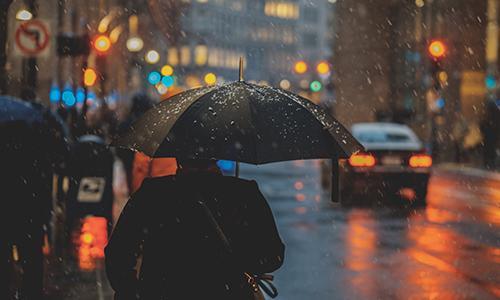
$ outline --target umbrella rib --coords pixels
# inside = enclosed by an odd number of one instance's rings
[[[258,134],[257,130],[257,126],[255,126],[255,118],[254,118],[250,103],[252,98],[253,97],[249,97],[250,100],[248,102],[250,112],[250,116],[252,123],[253,125],[254,123],[254,128],[255,134],[253,135],[254,143],[255,147],[254,148],[255,157],[257,162],[260,162],[259,156],[259,152],[257,149],[258,145],[257,140],[257,134]],[[263,97],[265,97],[264,94],[263,94],[252,86],[244,81],[241,82],[248,86],[254,91],[261,95]]]
[[[337,136],[331,132],[335,126],[336,126],[346,133],[350,134],[348,130],[339,122],[335,119],[326,113],[325,112],[325,116],[332,118],[333,125],[327,125],[322,122],[317,117],[316,119],[323,127],[326,131],[327,130],[332,137],[336,142],[341,150],[348,156],[350,155],[337,139]],[[282,95],[287,97],[291,99],[296,103],[308,111],[312,114],[314,113],[311,109],[299,101],[296,95],[288,93],[282,90],[277,88],[272,88]],[[353,138],[356,143],[354,147],[359,149],[355,152],[365,149],[357,140]],[[310,101],[307,98],[306,101]]]
[[[166,137],[175,126],[175,125],[188,110],[193,105],[203,97],[212,93],[216,91],[217,90],[213,87],[207,87],[199,89],[206,89],[209,91],[201,93],[200,94],[200,95],[195,98],[181,113],[179,113],[177,118],[173,124],[169,129],[163,136]],[[158,150],[163,142],[159,143],[153,153],[153,156],[155,156]]]

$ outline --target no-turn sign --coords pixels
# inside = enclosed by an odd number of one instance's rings
[[[46,23],[38,19],[34,19],[29,21],[23,22],[17,25],[15,33],[15,49],[17,53],[23,56],[30,57],[39,56],[47,52],[50,41],[50,35],[49,28]]]

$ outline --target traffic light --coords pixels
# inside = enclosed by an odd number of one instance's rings
[[[308,66],[306,62],[304,61],[299,61],[295,63],[294,68],[295,73],[299,74],[303,74],[308,71]]]
[[[106,35],[102,34],[96,36],[93,40],[92,44],[93,48],[97,53],[97,54],[102,55],[106,54],[110,49],[111,47],[111,43],[110,39]]]
[[[322,87],[322,85],[320,81],[316,80],[315,80],[310,83],[310,90],[313,92],[317,92],[321,91]]]
[[[432,40],[428,47],[428,51],[430,55],[434,60],[438,60],[444,57],[445,56],[447,51],[446,46],[441,40]]]
[[[91,68],[88,68],[84,70],[84,84],[86,87],[90,87],[94,85],[97,79],[97,74],[95,70]]]

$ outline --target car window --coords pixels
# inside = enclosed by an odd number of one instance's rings
[[[406,142],[410,141],[410,137],[408,135],[401,133],[376,132],[374,131],[364,131],[366,132],[361,132],[357,134],[354,134],[356,138],[357,138],[363,143],[373,143],[402,142]]]

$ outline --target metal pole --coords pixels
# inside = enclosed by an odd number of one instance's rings
[[[487,18],[488,20],[486,32],[486,49],[487,75],[497,80],[497,69],[499,42],[498,14],[498,0],[488,0],[487,9]],[[496,91],[492,88],[488,88],[486,100],[494,100],[496,96]]]
[[[7,37],[8,31],[8,11],[11,4],[13,0],[1,0],[0,3],[0,94],[7,94],[7,77],[8,79],[7,73],[5,67],[7,59],[6,48]]]
[[[36,97],[37,79],[38,70],[37,61],[36,57],[29,57],[23,59],[22,64],[22,87],[20,93],[21,99],[25,100],[34,101]],[[27,0],[26,4],[33,16],[33,18],[36,18],[38,14],[37,6],[34,0]]]
[[[239,178],[240,169],[239,167],[239,163],[237,160],[235,163],[235,177]]]
[[[334,203],[338,203],[341,201],[340,186],[339,162],[338,156],[334,156],[331,161],[331,166],[332,164],[331,171],[331,201]]]

